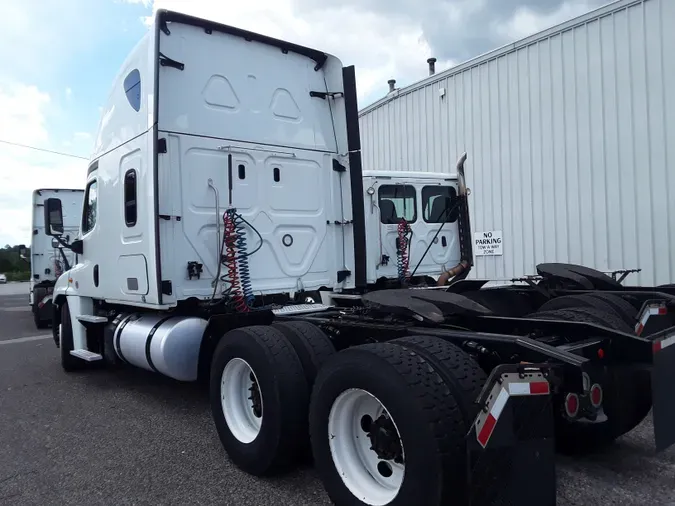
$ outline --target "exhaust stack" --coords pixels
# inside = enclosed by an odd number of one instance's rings
[[[435,64],[437,60],[436,58],[432,57],[427,60],[429,71],[429,76],[431,76],[435,74]]]
[[[393,79],[389,79],[391,80],[388,80],[389,89],[389,93],[394,92],[395,90],[395,85],[396,81]]]

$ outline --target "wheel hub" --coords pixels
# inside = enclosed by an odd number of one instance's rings
[[[254,375],[250,372],[249,377],[252,383],[248,390],[252,393],[248,398],[251,402],[254,415],[258,418],[262,418],[262,402],[260,390],[258,384]]]
[[[383,413],[374,422],[369,415],[363,416],[361,420],[361,427],[366,433],[371,443],[371,448],[377,455],[379,459],[386,460],[392,460],[396,463],[403,464],[403,454],[402,447],[398,433],[391,419]]]

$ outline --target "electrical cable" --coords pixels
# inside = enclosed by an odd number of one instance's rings
[[[397,265],[399,281],[403,283],[409,278],[409,246],[410,242],[407,235],[411,232],[411,228],[405,218],[402,218],[397,227],[398,238],[397,245]]]
[[[57,155],[85,160],[89,161],[89,158],[84,157],[77,155],[46,149],[19,143],[4,140],[0,139],[0,143],[8,145],[30,149],[38,151]]]
[[[223,298],[235,312],[247,312],[251,310],[255,300],[248,262],[248,258],[262,248],[263,240],[258,230],[237,212],[235,208],[231,207],[223,215],[224,232],[220,252],[220,263],[218,271],[220,281],[227,286],[222,293]],[[254,250],[248,251],[245,225],[251,228],[259,238],[259,244]],[[225,267],[225,273],[220,275],[221,265]]]

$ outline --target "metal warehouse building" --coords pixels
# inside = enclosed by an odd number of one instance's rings
[[[376,169],[454,172],[455,160],[465,150],[468,154],[467,170],[473,233],[502,233],[503,247],[496,255],[476,255],[474,276],[504,279],[534,273],[536,263],[551,261],[579,263],[605,271],[641,267],[640,275],[630,274],[625,283],[658,284],[675,283],[675,198],[675,0],[620,0],[580,17],[437,74],[408,87],[391,91],[386,97],[360,111],[360,121],[364,169]]]

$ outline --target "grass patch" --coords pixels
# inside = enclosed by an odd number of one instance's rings
[[[30,277],[30,271],[20,271],[18,272],[9,272],[5,273],[7,277],[7,282],[14,282],[29,281]]]

